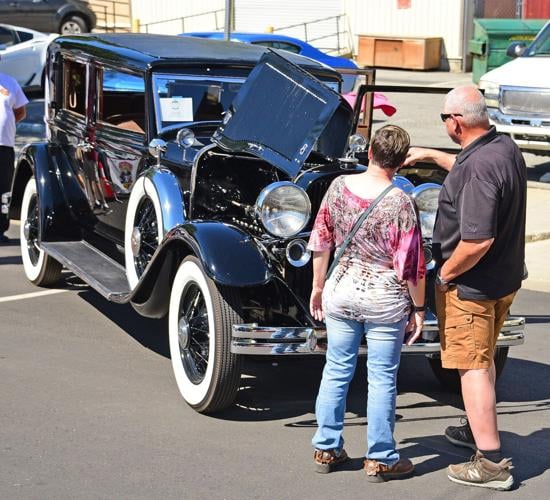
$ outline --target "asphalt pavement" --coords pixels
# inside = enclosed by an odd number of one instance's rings
[[[350,389],[345,426],[346,449],[353,460],[343,471],[327,475],[314,474],[310,441],[315,429],[314,402],[322,367],[322,359],[248,360],[236,404],[215,417],[200,416],[181,400],[171,371],[165,321],[142,318],[131,307],[111,304],[67,272],[59,288],[48,290],[35,287],[25,279],[20,258],[17,223],[8,231],[13,240],[0,251],[0,498],[10,499],[277,499],[392,498],[460,499],[515,498],[546,498],[550,484],[550,385],[549,353],[550,349],[550,239],[527,243],[527,265],[531,274],[512,307],[513,314],[527,317],[526,344],[511,348],[508,362],[497,385],[498,411],[504,453],[513,457],[516,486],[510,495],[449,483],[444,472],[446,465],[469,459],[470,450],[453,447],[441,434],[447,425],[456,425],[463,412],[460,397],[441,389],[423,356],[404,357],[400,371],[395,436],[399,449],[416,465],[416,474],[412,479],[377,485],[366,482],[361,468],[365,444],[365,368],[360,366]],[[550,190],[530,183],[528,195],[528,233],[548,233]],[[416,128],[424,130],[431,119],[438,127],[437,110],[404,99],[391,122],[417,110]],[[428,84],[454,86],[464,76],[446,73],[386,72],[395,80],[424,79]],[[549,166],[548,158],[534,157],[528,167],[538,182]],[[380,124],[387,118],[376,114]]]
[[[365,445],[365,369],[361,364],[350,389],[345,424],[346,449],[353,459],[343,471],[321,476],[313,471],[311,438],[315,430],[314,401],[322,369],[322,359],[260,360],[248,360],[236,405],[214,417],[198,415],[180,399],[170,365],[165,321],[142,318],[131,307],[111,304],[68,273],[57,290],[35,288],[23,276],[17,237],[17,225],[9,229],[13,244],[0,247],[0,346],[0,498],[11,499],[297,499],[371,498],[482,499],[501,497],[499,493],[461,486],[447,481],[444,470],[448,464],[467,460],[472,451],[454,447],[441,435],[446,425],[456,425],[463,414],[460,397],[442,390],[422,356],[404,357],[400,371],[395,436],[400,450],[416,465],[416,475],[408,480],[379,485],[366,482],[361,469]],[[548,354],[550,350],[548,293],[521,290],[511,312],[527,316],[527,343],[513,348],[498,385],[498,411],[504,453],[513,457],[516,485],[512,498],[545,498],[550,482],[550,430],[549,426],[550,404]]]

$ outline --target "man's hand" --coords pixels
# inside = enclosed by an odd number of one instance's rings
[[[427,149],[418,147],[410,147],[407,154],[406,158],[402,166],[413,166],[419,161],[426,161],[428,157],[427,153],[428,151]]]
[[[322,306],[322,294],[323,288],[313,288],[310,299],[310,311],[315,320],[322,321],[324,318],[324,314]]]
[[[452,168],[456,158],[456,155],[433,149],[416,147],[410,147],[406,158],[403,164],[403,167],[414,165],[418,162],[434,163],[445,170],[450,171]]]
[[[409,335],[406,341],[406,345],[408,346],[412,345],[415,341],[419,339],[421,335],[424,322],[425,313],[423,312],[412,312],[405,330]]]
[[[447,292],[449,288],[449,283],[447,282],[451,279],[444,273],[443,267],[445,266],[442,266],[437,273],[437,274],[435,282],[436,288],[443,293]],[[442,279],[445,283],[441,283],[440,279]]]

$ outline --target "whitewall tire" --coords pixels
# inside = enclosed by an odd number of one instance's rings
[[[35,177],[29,179],[26,185],[21,206],[20,241],[20,245],[24,271],[27,278],[34,284],[38,286],[49,286],[54,284],[60,279],[62,268],[61,264],[45,253],[39,246],[39,207]]]
[[[154,252],[164,237],[161,204],[157,192],[152,182],[143,176],[135,182],[128,203],[125,224],[124,246],[125,258],[125,264],[128,282],[131,289],[135,288]]]
[[[194,257],[187,257],[181,264],[174,279],[171,291],[169,310],[169,343],[173,370],[180,393],[187,403],[201,413],[210,413],[224,409],[233,403],[239,386],[241,370],[240,357],[230,353],[232,324],[241,322],[240,309],[238,297],[234,290],[219,287],[206,276],[199,261]]]

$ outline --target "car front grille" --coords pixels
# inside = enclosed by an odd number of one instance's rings
[[[550,90],[532,88],[525,89],[502,87],[501,106],[501,111],[506,114],[520,113],[527,115],[547,116],[550,115]]]
[[[309,304],[312,282],[312,262],[310,261],[306,266],[298,268],[291,265],[287,262],[285,264],[285,280],[292,291],[302,300],[305,305]],[[323,198],[331,183],[340,173],[339,171],[336,175],[332,175],[321,177],[312,182],[307,188],[307,193],[311,203],[311,216],[310,221],[304,231],[309,231],[312,229],[315,219]]]
[[[335,176],[328,176],[320,178],[315,181],[308,187],[307,192],[310,199],[311,205],[311,217],[309,225],[308,223],[308,228],[311,229],[315,220],[315,218],[319,209],[323,198],[325,194],[333,180],[334,180]]]

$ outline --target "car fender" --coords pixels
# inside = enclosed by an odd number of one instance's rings
[[[250,236],[239,228],[223,223],[215,221],[191,221],[178,227],[167,236],[181,239],[189,245],[200,260],[207,275],[215,282],[221,285],[240,287],[264,284],[272,278],[272,272],[260,248]]]
[[[156,190],[157,197],[151,196],[153,200],[159,200],[160,206],[154,207],[161,213],[162,229],[162,234],[166,234],[177,226],[183,224],[187,219],[183,193],[177,178],[169,169],[154,167],[145,172],[144,177],[150,181],[145,183],[145,191],[152,189]]]
[[[234,287],[242,287],[266,284],[273,276],[271,269],[260,248],[248,234],[233,226],[215,221],[189,221],[176,227],[167,234],[134,291],[130,300],[135,309],[142,315],[150,317],[163,317],[168,311],[169,298],[172,282],[181,261],[189,254],[198,257],[206,274],[217,284]]]
[[[12,185],[12,199],[10,205],[10,217],[20,218],[20,207],[24,190],[29,179],[34,175],[37,185],[37,194],[39,203],[40,221],[40,233],[41,241],[72,241],[81,239],[79,227],[73,212],[78,200],[68,197],[82,191],[77,188],[75,178],[68,169],[68,162],[54,153],[56,148],[43,143],[32,143],[24,147],[19,157]]]

